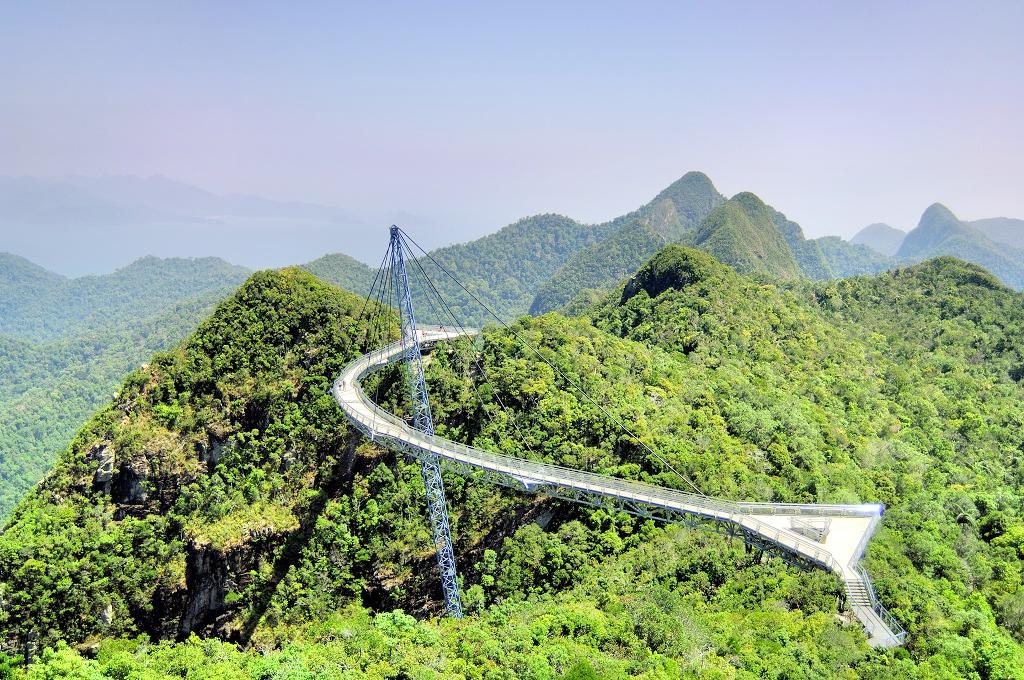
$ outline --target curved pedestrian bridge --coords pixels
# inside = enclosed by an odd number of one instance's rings
[[[653,485],[490,452],[422,432],[381,408],[366,395],[359,381],[390,363],[404,359],[408,347],[400,341],[360,357],[345,367],[333,386],[333,395],[351,422],[371,440],[419,459],[434,456],[448,469],[523,491],[560,497],[585,504],[602,506],[611,504],[633,514],[669,522],[717,529],[802,566],[818,567],[834,572],[843,580],[850,609],[863,624],[873,646],[895,646],[903,643],[906,633],[878,601],[868,575],[859,562],[885,508],[879,504],[839,505],[755,503],[728,501]],[[473,332],[423,327],[416,331],[423,348]]]

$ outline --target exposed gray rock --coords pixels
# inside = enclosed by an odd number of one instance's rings
[[[109,627],[113,621],[114,617],[114,612],[112,604],[108,602],[102,611],[100,612],[99,617],[103,625]]]
[[[145,483],[148,477],[147,470],[143,468],[144,460],[139,463],[125,462],[119,466],[117,473],[112,482],[111,497],[114,502],[123,505],[140,505],[146,502],[148,493]]]
[[[94,474],[94,486],[106,493],[110,493],[111,489],[111,482],[114,476],[115,456],[114,448],[106,444],[98,444],[91,449],[89,453],[89,458],[97,462],[97,468]]]
[[[228,565],[223,555],[211,547],[204,545],[196,545],[189,543],[186,548],[186,585],[188,593],[188,601],[178,627],[179,638],[184,639],[191,633],[207,626],[212,623],[220,612],[224,610],[224,599],[228,590]]]
[[[225,451],[225,441],[210,434],[208,442],[200,442],[196,444],[196,449],[200,460],[207,464],[208,469],[212,472],[215,467],[223,456]]]

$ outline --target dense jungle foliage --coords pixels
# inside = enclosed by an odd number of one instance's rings
[[[175,305],[157,315],[126,324],[123,328],[112,329],[61,341],[35,344],[0,337],[0,500],[0,521],[4,521],[16,504],[53,464],[59,451],[65,448],[81,425],[99,408],[108,402],[126,375],[150,358],[155,352],[174,346],[189,335],[229,290],[222,293],[205,294]]]
[[[554,314],[518,320],[513,329],[706,492],[742,500],[883,501],[889,507],[866,560],[883,600],[911,632],[905,649],[870,650],[858,625],[842,610],[839,583],[825,572],[800,572],[719,535],[661,526],[614,511],[531,497],[450,475],[446,482],[468,616],[459,622],[441,619],[418,468],[352,433],[327,390],[343,363],[369,346],[361,301],[297,270],[257,273],[186,342],[130,376],[112,403],[83,429],[41,486],[20,505],[0,538],[0,628],[13,677],[464,678],[722,677],[1024,678],[1024,525],[1022,503],[1024,298],[976,267],[946,258],[885,275],[834,282],[779,284],[738,274],[700,251],[670,245],[629,281],[573,319]],[[686,483],[648,454],[506,330],[489,327],[481,340],[440,346],[431,356],[427,375],[440,433],[460,441],[594,471],[680,487]],[[381,402],[401,411],[401,376],[391,370],[369,385]],[[36,661],[26,670],[15,663],[28,651]]]
[[[160,349],[170,348],[185,338],[245,276],[245,270],[214,258],[192,260],[145,258],[111,274],[68,280],[18,257],[0,254],[0,521],[4,520],[22,495],[52,466],[58,451],[65,448],[78,428],[107,401],[126,375]]]
[[[640,220],[628,224],[606,239],[583,249],[567,262],[542,288],[532,300],[530,314],[538,314],[563,308],[576,297],[593,292],[603,294],[610,283],[619,281],[638,269],[642,264],[667,243],[666,238],[645,221]]]
[[[4,313],[0,317],[0,335],[35,342],[55,341],[102,330],[123,328],[192,296],[233,288],[247,277],[248,270],[215,258],[168,258],[144,257],[110,274],[67,279],[53,275],[48,277],[36,276],[29,282],[18,274],[0,268],[0,288]],[[9,286],[12,279],[23,281],[19,287]],[[0,267],[6,267],[8,261],[0,258]]]
[[[835,278],[846,278],[856,276],[876,274],[896,267],[902,262],[895,258],[878,252],[867,245],[848,242],[836,236],[828,236],[815,239]]]

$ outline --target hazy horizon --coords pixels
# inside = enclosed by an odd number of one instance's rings
[[[180,3],[170,6],[111,3],[95,6],[41,2],[8,6],[0,30],[0,82],[6,97],[0,112],[0,176],[162,176],[218,193],[330,205],[342,218],[282,236],[285,225],[266,224],[240,235],[224,225],[157,237],[184,251],[151,254],[215,255],[249,266],[244,257],[286,258],[339,251],[370,261],[384,241],[372,228],[398,220],[430,246],[471,240],[528,215],[554,211],[591,224],[629,212],[688,170],[703,170],[726,196],[749,189],[801,225],[809,237],[834,234],[847,238],[874,221],[909,230],[929,203],[942,202],[963,218],[1024,217],[1024,134],[1024,58],[1017,42],[1024,6],[1018,3],[823,6],[818,4],[698,6],[644,4],[613,8],[585,4],[427,7],[308,5],[289,7]],[[0,226],[0,250],[18,251],[17,242],[41,250],[61,241],[86,264],[113,256],[107,232],[72,231],[14,234]],[[238,255],[218,250],[236,243]]]

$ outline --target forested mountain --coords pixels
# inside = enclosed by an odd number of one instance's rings
[[[895,256],[907,233],[884,223],[874,223],[865,227],[850,239],[850,243],[864,245],[884,255]]]
[[[967,223],[972,227],[980,231],[992,240],[1009,245],[1015,248],[1024,250],[1024,220],[1011,218],[1000,217],[975,220]]]
[[[705,174],[698,172],[688,172],[638,210],[597,227],[606,237],[579,251],[541,287],[531,302],[530,313],[541,313],[562,307],[574,297],[589,291],[599,291],[627,276],[665,244],[686,239],[713,209],[725,200]]]
[[[525,218],[493,234],[471,242],[439,249],[431,253],[432,257],[466,284],[504,319],[509,320],[525,312],[538,288],[576,252],[607,235],[607,228],[585,225],[560,215],[549,214]],[[439,289],[453,305],[453,309],[480,323],[494,321],[488,316],[480,313],[479,306],[447,276],[436,274],[429,263],[424,264]]]
[[[785,236],[774,219],[776,213],[752,193],[744,192],[737,195],[710,213],[698,229],[693,240],[696,246],[710,253],[720,261],[729,264],[741,272],[748,273],[760,272],[785,279],[798,278],[803,272]]]
[[[331,253],[302,265],[301,268],[312,273],[323,280],[331,283],[345,290],[364,295],[368,294],[370,290],[377,272],[369,266],[343,253]]]
[[[895,268],[900,264],[900,260],[882,254],[867,245],[850,243],[837,236],[826,236],[814,240],[828,264],[833,276],[837,278],[844,278],[854,276],[875,274]]]
[[[737,499],[838,502],[881,501],[889,506],[866,561],[884,602],[911,631],[906,648],[874,651],[838,608],[839,583],[823,572],[801,572],[719,535],[662,527],[606,509],[587,508],[445,476],[468,616],[460,621],[412,619],[438,612],[436,572],[421,503],[422,483],[416,465],[357,437],[328,393],[342,364],[369,346],[359,299],[298,270],[257,273],[183,344],[136,371],[76,438],[48,478],[21,504],[0,538],[0,633],[9,652],[87,642],[93,660],[65,647],[44,654],[32,672],[97,677],[159,677],[182,672],[239,677],[308,677],[313,670],[356,677],[750,677],[1021,678],[1024,667],[1024,510],[1022,500],[1024,299],[979,268],[946,258],[885,275],[824,282],[752,280],[699,251],[671,245],[578,319],[552,314],[518,320],[514,329],[706,492]],[[683,481],[624,435],[508,331],[490,328],[476,345],[464,340],[437,348],[427,368],[438,431],[461,442],[609,474],[679,487]],[[402,412],[400,374],[384,371],[372,386],[382,402]]]
[[[68,280],[15,256],[1,256],[0,261],[0,519],[6,518],[17,501],[44,473],[84,421],[108,399],[125,375],[158,350],[175,345],[188,335],[202,318],[246,276],[246,270],[213,258],[194,260],[145,258],[111,274]]]
[[[673,242],[697,247],[712,253],[716,258],[744,273],[758,272],[784,279],[800,277],[821,280],[877,273],[937,256],[950,255],[978,264],[995,273],[1004,283],[1018,289],[1024,287],[1024,251],[1012,247],[1024,232],[1017,229],[1024,222],[1000,218],[968,224],[960,221],[940,203],[927,210],[918,228],[908,234],[884,224],[869,225],[848,242],[834,236],[807,240],[801,227],[748,191],[724,201],[704,174],[690,172],[643,209],[607,224],[623,224],[617,229],[607,229],[610,235],[579,251],[541,287],[529,307],[532,314],[573,307],[609,289],[664,245]],[[697,207],[687,211],[688,221],[675,218],[687,200],[694,200]],[[665,209],[664,195],[675,195],[675,211]],[[976,224],[993,233],[993,239],[971,224]],[[685,191],[672,191],[673,187],[686,187]]]
[[[627,276],[667,243],[667,239],[644,220],[635,220],[618,229],[607,238],[582,250],[573,257],[547,281],[532,301],[529,312],[534,315],[562,308],[575,298],[602,294],[608,285]]]
[[[61,276],[45,269],[24,258],[12,254],[0,252],[0,324],[4,324],[3,320],[17,314],[17,310],[24,305],[26,301],[60,287],[64,280]]]
[[[64,281],[64,277],[49,271],[24,258],[8,253],[0,252],[0,291],[4,296],[2,304],[9,304],[6,300],[17,297],[18,287],[27,293],[48,289],[57,286]]]
[[[476,295],[503,319],[510,320],[526,312],[537,289],[546,281],[575,253],[607,235],[615,223],[595,226],[585,225],[560,215],[546,214],[522,219],[492,234],[464,244],[453,245],[431,251],[429,258],[421,255],[416,262],[410,262],[410,268],[421,267],[445,296],[454,312],[468,323],[481,325],[495,320],[471,297]],[[365,295],[369,290],[375,271],[344,255],[327,255],[302,267],[343,288]],[[445,322],[445,310],[432,310],[427,303],[426,293],[418,290],[416,294],[425,321]],[[439,268],[438,264],[465,283],[473,295],[466,292]]]
[[[657,199],[643,209],[640,217],[618,218],[627,224],[606,238],[579,252],[539,291],[529,310],[534,314],[564,308],[567,304],[592,297],[613,286],[666,244],[674,242],[699,247],[742,272],[760,272],[782,278],[806,277],[817,280],[867,273],[876,273],[895,266],[895,261],[837,238],[806,239],[801,227],[751,193],[743,191],[727,201],[715,191],[708,178],[701,173],[689,173],[673,186],[683,185],[691,190],[680,193],[684,200],[698,197],[697,209],[687,210],[688,220],[652,219],[652,208],[661,205]],[[657,226],[668,223],[672,229]]]
[[[929,207],[923,214],[917,227],[907,234],[897,254],[899,257],[914,261],[945,255],[952,256],[980,265],[997,276],[1003,283],[1017,289],[1024,289],[1024,251],[990,239],[980,231],[961,221],[944,205],[937,203]]]
[[[236,286],[247,276],[248,270],[228,263],[218,258],[161,258],[145,257],[109,274],[69,279],[47,277],[37,274],[22,285],[21,294],[10,295],[6,283],[1,289],[6,298],[4,313],[0,318],[0,335],[32,341],[51,341],[97,330],[123,328],[134,321],[151,315],[188,297]]]

